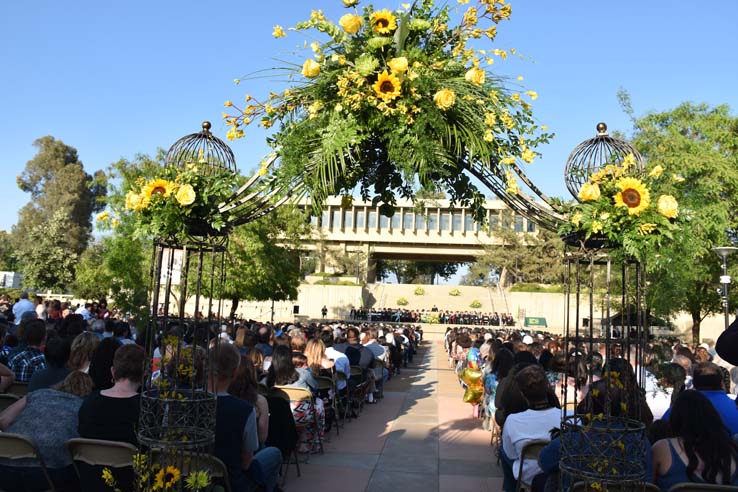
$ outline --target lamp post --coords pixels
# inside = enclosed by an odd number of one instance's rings
[[[728,287],[731,282],[731,278],[728,274],[727,269],[727,257],[736,251],[738,251],[738,248],[729,246],[725,246],[723,247],[716,247],[712,249],[722,260],[722,266],[723,274],[720,278],[720,282],[722,286],[722,300],[724,311],[724,318],[725,330],[727,330],[729,325],[729,310],[728,291]]]

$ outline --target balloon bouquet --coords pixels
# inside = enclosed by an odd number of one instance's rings
[[[464,403],[470,403],[473,407],[473,415],[478,418],[479,412],[479,405],[482,401],[484,392],[483,381],[483,373],[481,369],[481,354],[478,348],[471,348],[467,355],[467,366],[458,373],[459,378],[463,385],[466,389],[463,398]]]

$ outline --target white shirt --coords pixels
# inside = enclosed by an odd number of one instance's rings
[[[517,480],[518,472],[520,464],[520,458],[523,448],[528,442],[541,439],[550,440],[550,430],[561,426],[561,410],[555,407],[545,410],[527,410],[523,412],[512,414],[508,416],[503,427],[502,442],[505,455],[514,461],[513,468],[513,474]],[[542,472],[536,459],[526,459],[523,465],[523,478],[526,483],[531,483],[534,477]]]
[[[332,347],[327,347],[325,352],[326,357],[334,361],[336,371],[339,371],[346,375],[346,379],[350,377],[350,363],[346,355],[336,350]],[[343,390],[346,386],[346,382],[338,379],[336,387],[339,390]]]

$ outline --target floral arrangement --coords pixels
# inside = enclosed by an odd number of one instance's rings
[[[397,305],[400,306],[406,306],[410,303],[409,302],[406,298],[402,297],[401,297],[397,299]]]
[[[234,192],[237,187],[239,176],[229,171],[210,167],[203,159],[182,167],[167,166],[163,168],[160,175],[148,181],[140,178],[132,189],[128,190],[125,199],[125,211],[135,218],[136,234],[142,237],[170,237],[182,239],[188,236],[204,236],[210,234],[216,234],[226,226],[225,218],[218,210],[217,206]]]
[[[434,0],[416,0],[397,10],[375,9],[373,5],[360,6],[358,0],[342,0],[348,11],[336,21],[327,18],[321,10],[313,10],[309,19],[289,29],[274,26],[273,37],[286,37],[289,31],[309,34],[314,41],[303,45],[313,51],[309,56],[275,70],[281,80],[296,81],[282,92],[271,92],[264,101],[247,94],[244,106],[227,100],[223,116],[229,128],[228,139],[244,138],[244,128],[252,124],[275,129],[268,142],[281,159],[278,166],[271,167],[272,159],[264,159],[259,174],[273,173],[272,179],[288,188],[299,179],[318,210],[328,195],[350,195],[358,188],[363,199],[380,205],[383,215],[392,215],[396,197],[414,199],[417,188],[445,192],[452,201],[471,205],[478,223],[484,221],[483,195],[463,171],[472,164],[481,163],[507,179],[509,193],[519,191],[513,169],[517,161],[532,162],[536,156],[535,147],[551,138],[544,127],[534,121],[530,102],[539,97],[535,91],[507,88],[506,81],[488,71],[493,64],[517,53],[514,49],[482,49],[483,42],[496,40],[498,23],[509,19],[512,9],[504,0],[457,0],[464,12],[457,16],[452,5],[436,6]]]
[[[425,289],[421,287],[417,287],[414,291],[414,295],[421,296],[425,295]]]
[[[473,309],[478,309],[482,307],[482,303],[478,300],[477,301],[476,299],[471,302],[469,307]]]
[[[181,490],[181,485],[184,485],[184,489],[195,492],[209,490],[211,479],[209,472],[202,470],[193,470],[183,478],[180,468],[173,466],[161,466],[155,463],[149,466],[147,457],[143,454],[135,454],[133,462],[133,467],[135,475],[140,481],[138,490],[145,492],[169,492],[175,490]],[[103,468],[102,477],[105,484],[115,492],[121,492],[113,473],[109,468]]]
[[[452,296],[456,297],[461,295],[461,291],[459,289],[455,288],[450,291],[449,290],[449,295]]]
[[[621,163],[609,164],[590,175],[588,181],[582,185],[578,195],[580,202],[571,206],[568,212],[568,221],[561,226],[559,231],[562,235],[583,234],[585,240],[595,237],[605,238],[610,245],[622,248],[624,253],[641,261],[649,247],[657,246],[663,237],[671,238],[673,230],[678,226],[679,210],[678,203],[673,193],[684,179],[675,175],[668,176],[663,167],[658,164],[646,173],[640,173],[635,170],[635,157],[630,153]]]

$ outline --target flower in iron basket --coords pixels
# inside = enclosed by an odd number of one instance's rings
[[[394,74],[390,74],[385,70],[379,75],[377,80],[373,86],[373,88],[379,98],[380,98],[385,102],[389,102],[397,97],[401,96],[401,82]]]
[[[371,24],[374,31],[379,34],[389,34],[397,29],[396,16],[386,9],[375,11],[371,16]]]
[[[165,491],[171,489],[180,480],[181,474],[180,470],[174,466],[168,466],[161,469],[157,474],[155,478],[154,489],[156,490],[160,489]]]
[[[176,193],[175,197],[180,206],[186,206],[190,205],[194,202],[196,198],[196,194],[193,187],[189,184],[185,184],[180,186]]]
[[[320,73],[320,65],[315,60],[309,59],[304,62],[302,69],[302,75],[308,78],[313,78],[317,77]]]
[[[435,93],[433,98],[434,102],[439,109],[443,110],[447,110],[454,106],[456,100],[456,96],[454,91],[446,88],[440,90]]]
[[[583,201],[593,201],[599,199],[601,195],[600,189],[598,183],[590,183],[588,182],[583,184],[579,192],[578,197]]]
[[[649,191],[639,179],[630,177],[626,177],[619,180],[615,185],[621,190],[614,196],[615,205],[621,207],[627,207],[629,215],[638,215],[642,212],[647,209],[650,204],[650,198]]]
[[[346,14],[339,19],[339,25],[349,34],[356,34],[360,30],[363,23],[363,18],[357,15],[353,14]]]
[[[678,215],[678,204],[676,199],[671,195],[661,195],[658,200],[657,205],[657,209],[659,213],[665,217],[672,219],[676,218]]]

